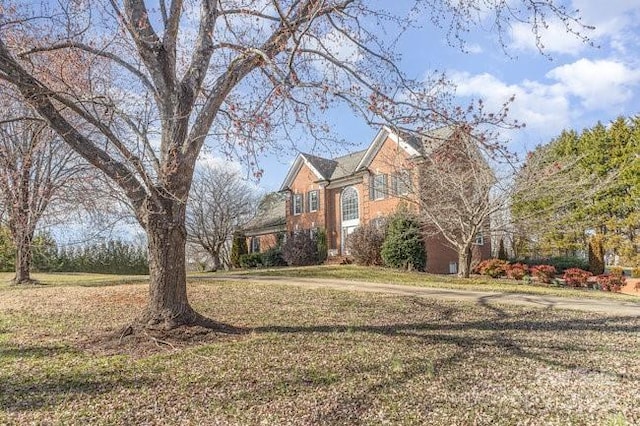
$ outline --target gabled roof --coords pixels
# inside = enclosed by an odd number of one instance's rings
[[[408,134],[399,134],[388,127],[383,125],[367,149],[331,159],[304,153],[299,154],[290,169],[279,191],[288,189],[304,164],[316,175],[318,181],[332,181],[353,175],[357,172],[367,169],[378,153],[384,143],[388,138],[394,141],[412,157],[427,155],[443,143],[453,135],[455,129],[449,126],[436,129],[431,131],[423,138]]]
[[[284,193],[269,193],[262,199],[258,207],[256,215],[243,227],[244,231],[248,232],[265,228],[280,226],[286,224],[286,198]]]

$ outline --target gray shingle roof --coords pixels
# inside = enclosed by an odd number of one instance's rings
[[[334,160],[316,156],[307,153],[303,153],[302,156],[321,174],[323,179],[328,180],[333,173],[338,163]]]
[[[352,175],[356,170],[357,166],[360,162],[367,150],[358,151],[353,153],[338,157],[334,160],[337,164],[334,171],[330,177],[330,180],[334,180]]]
[[[244,231],[249,231],[278,226],[286,224],[286,199],[285,194],[276,192],[268,194],[261,200],[255,217],[248,222],[244,227]]]

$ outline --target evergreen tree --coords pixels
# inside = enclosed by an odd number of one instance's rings
[[[237,268],[241,268],[240,260],[241,256],[248,253],[248,249],[245,234],[241,231],[234,231],[233,237],[230,260],[232,267]]]
[[[504,243],[504,239],[502,237],[499,242],[499,247],[497,257],[502,260],[507,260],[508,258]]]
[[[385,240],[382,246],[381,253],[382,259],[386,266],[411,270],[424,270],[426,263],[426,254],[422,235],[418,221],[413,217],[407,213],[402,212],[395,215],[390,219]]]
[[[604,253],[603,236],[600,234],[596,234],[589,240],[588,251],[589,270],[592,274],[596,275],[600,275],[604,273],[605,266],[604,263]]]

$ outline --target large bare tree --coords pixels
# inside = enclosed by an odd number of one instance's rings
[[[428,153],[415,164],[414,168],[417,173],[417,184],[414,188],[412,200],[418,204],[418,210],[427,238],[439,238],[458,252],[458,275],[465,278],[469,277],[472,258],[472,249],[478,238],[490,240],[490,222],[492,216],[506,207],[506,193],[496,193],[496,175],[471,132],[465,129],[457,129],[445,140],[425,139],[425,149]],[[497,151],[490,154],[497,157]]]
[[[561,17],[570,29],[580,30],[579,21],[552,0],[506,2],[502,0],[417,0],[408,16],[397,16],[367,0],[203,0],[199,1],[161,0],[148,5],[142,0],[111,0],[84,2],[43,3],[41,10],[33,2],[16,0],[15,5],[3,8],[0,20],[0,78],[15,86],[26,100],[75,151],[103,172],[122,189],[148,237],[150,276],[149,300],[141,322],[145,327],[168,329],[185,324],[203,323],[205,319],[192,309],[187,299],[185,265],[185,209],[196,160],[207,137],[219,152],[245,155],[252,164],[268,146],[296,140],[296,127],[306,126],[306,140],[322,140],[322,112],[338,103],[344,103],[369,122],[395,122],[414,131],[449,123],[458,118],[495,122],[495,117],[447,105],[449,86],[439,75],[427,80],[409,81],[398,67],[395,45],[399,34],[413,24],[429,20],[450,26],[453,37],[463,36],[470,26],[492,20],[499,32],[514,20],[529,22],[535,29],[551,17]]]
[[[221,267],[221,258],[225,253],[225,248],[235,231],[254,216],[258,201],[258,194],[255,188],[242,178],[239,171],[225,166],[206,164],[196,169],[187,207],[186,222],[188,241],[201,247],[211,256],[213,271]]]
[[[21,111],[19,105],[15,110],[5,109],[4,114],[12,114],[11,118],[0,121],[0,200],[5,209],[6,220],[16,252],[15,271],[14,282],[19,284],[32,282],[30,274],[32,255],[32,245],[34,234],[39,223],[45,214],[52,216],[68,203],[69,187],[75,185],[85,167],[79,162],[77,157],[47,125],[43,119],[34,116],[27,111]]]

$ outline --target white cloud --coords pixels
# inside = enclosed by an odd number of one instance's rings
[[[510,108],[509,118],[526,123],[528,129],[536,130],[546,135],[551,135],[570,124],[570,102],[563,94],[558,92],[554,87],[527,80],[519,84],[508,84],[488,73],[473,75],[466,73],[456,73],[451,76],[453,81],[457,84],[457,96],[482,98],[489,112],[499,110],[504,102],[515,94],[515,99]]]
[[[634,91],[640,84],[640,70],[631,68],[623,63],[612,60],[596,60],[581,59],[575,62],[554,68],[545,75],[548,80],[542,81],[524,80],[515,84],[506,83],[495,76],[487,73],[473,75],[465,72],[455,72],[449,76],[457,85],[457,96],[482,98],[489,112],[498,110],[506,100],[515,94],[515,99],[510,108],[510,118],[526,123],[527,129],[536,132],[542,136],[551,136],[568,127],[581,115],[594,111],[604,111],[617,110],[626,102],[633,98]]]
[[[626,52],[627,46],[637,41],[631,29],[638,26],[640,19],[640,2],[627,0],[609,0],[605,1],[585,0],[573,0],[568,10],[578,10],[583,24],[596,27],[592,30],[584,28],[572,23],[573,29],[588,37],[597,46],[601,46],[604,50],[608,46],[622,53]],[[539,27],[539,32],[545,52],[577,55],[590,47],[589,43],[584,43],[580,38],[568,32],[563,22],[556,18],[547,19],[548,28]],[[513,24],[511,33],[512,45],[516,49],[525,51],[537,49],[535,36],[530,24],[522,23]]]
[[[633,97],[633,88],[640,83],[640,70],[631,69],[623,63],[611,60],[591,60],[583,58],[573,63],[558,67],[548,72],[545,76],[556,80],[564,92],[580,98],[584,107],[588,109],[604,109],[621,104]]]
[[[548,23],[548,28],[539,28],[539,34],[541,38],[541,46],[545,52],[552,53],[558,53],[575,55],[582,51],[587,45],[579,38],[572,34],[568,33],[564,24],[558,20],[553,20]],[[511,33],[513,47],[519,50],[537,50],[535,34],[530,24],[524,23],[518,23],[513,25]]]

